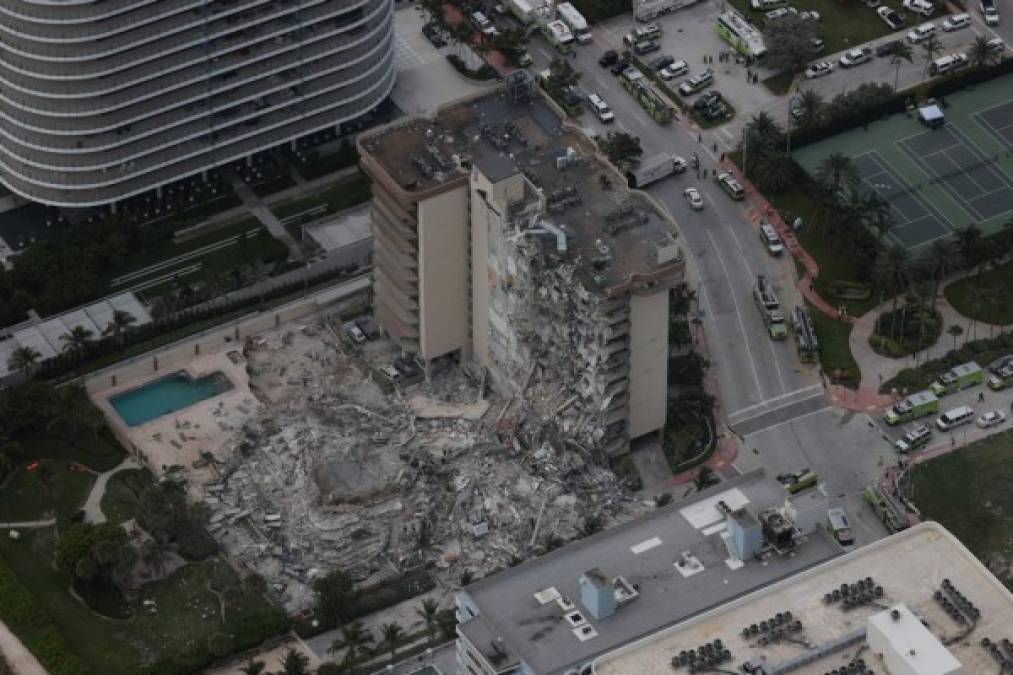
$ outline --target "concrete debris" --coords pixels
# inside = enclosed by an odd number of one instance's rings
[[[250,388],[259,400],[246,424],[237,424],[230,445],[218,456],[217,477],[205,485],[203,499],[212,511],[209,529],[236,560],[264,576],[286,609],[294,613],[312,605],[312,578],[340,566],[362,584],[377,583],[409,569],[432,563],[439,583],[453,589],[466,570],[477,578],[575,537],[588,514],[601,514],[609,523],[634,517],[648,507],[634,498],[609,469],[603,454],[581,443],[580,408],[569,393],[534,377],[529,394],[503,399],[481,397],[484,381],[470,379],[458,368],[447,369],[427,381],[410,386],[405,397],[382,380],[377,366],[392,362],[394,347],[380,340],[352,348],[340,340],[331,325],[323,322],[294,329],[282,327],[246,344]]]

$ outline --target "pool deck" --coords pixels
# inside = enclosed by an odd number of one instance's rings
[[[230,449],[237,429],[256,412],[260,404],[250,390],[245,359],[235,364],[229,357],[229,351],[241,350],[240,346],[233,343],[218,351],[193,357],[188,363],[175,365],[160,373],[141,374],[126,380],[117,380],[116,385],[89,391],[94,402],[103,412],[116,435],[139,451],[156,477],[160,477],[168,467],[177,464],[184,465],[192,476],[205,474],[209,479],[212,475],[209,469],[194,469],[193,464],[199,460],[203,450],[221,456]],[[184,371],[192,377],[198,378],[220,371],[231,381],[233,389],[131,428],[118,414],[108,400],[114,396],[175,372]]]

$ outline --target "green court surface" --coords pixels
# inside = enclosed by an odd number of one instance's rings
[[[823,159],[834,152],[852,157],[863,188],[875,191],[890,204],[895,223],[888,236],[909,249],[917,248],[971,224],[976,224],[986,234],[998,231],[1013,214],[1013,75],[1008,75],[945,97],[946,125],[931,131],[918,121],[915,113],[896,115],[801,148],[793,153],[795,160],[812,176]]]

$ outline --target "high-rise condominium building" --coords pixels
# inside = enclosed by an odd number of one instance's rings
[[[48,204],[72,207],[109,204],[363,115],[379,104],[394,86],[392,0],[1,0],[0,15],[0,181],[21,197]]]

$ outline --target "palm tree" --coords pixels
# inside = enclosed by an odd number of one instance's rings
[[[894,339],[897,308],[898,299],[910,283],[910,256],[907,249],[898,244],[881,251],[875,262],[873,272],[878,284],[882,286],[893,294],[891,326],[891,339]]]
[[[783,132],[771,115],[765,111],[760,111],[751,118],[747,125],[747,131],[756,140],[770,144],[774,144],[783,138]]]
[[[905,41],[896,41],[894,50],[891,56],[890,63],[895,66],[895,78],[894,91],[898,91],[899,79],[899,69],[902,62],[913,63],[913,51],[910,45]]]
[[[1013,218],[1009,218],[1003,225],[1000,235],[1001,250],[1006,251],[1006,257],[1013,253]]]
[[[131,314],[122,310],[115,310],[109,323],[103,331],[103,335],[113,335],[118,343],[122,342],[123,337],[131,325],[136,322],[136,318]]]
[[[979,265],[982,250],[983,240],[983,235],[981,230],[975,224],[971,224],[965,227],[957,229],[956,234],[958,244],[958,248],[965,261],[968,266],[974,266]]]
[[[947,333],[953,337],[953,350],[955,351],[957,348],[957,341],[958,337],[964,333],[963,327],[957,324],[953,324],[947,328]]]
[[[368,648],[374,641],[373,635],[365,628],[361,620],[357,620],[341,628],[341,639],[334,641],[327,651],[332,654],[345,650],[345,662],[349,667],[349,671],[354,674],[354,660],[368,652]]]
[[[757,159],[755,165],[759,172],[754,175],[754,179],[762,190],[773,193],[783,193],[794,181],[796,177],[795,165],[785,151],[773,150]]]
[[[282,670],[278,675],[309,675],[309,657],[291,647],[286,653],[281,662]]]
[[[928,77],[928,70],[930,65],[935,58],[942,50],[943,46],[938,36],[932,33],[925,41],[921,43],[921,50],[926,62],[925,71],[925,77]]]
[[[381,645],[385,645],[390,652],[392,662],[396,657],[396,652],[404,638],[404,631],[401,625],[396,622],[381,624],[380,629],[382,637]]]
[[[999,53],[990,47],[988,35],[979,34],[975,38],[969,49],[969,55],[972,66],[979,68],[991,66],[999,61]]]
[[[832,153],[821,162],[816,172],[816,179],[823,192],[832,198],[836,198],[844,187],[857,185],[859,178],[857,170],[851,158],[840,153]]]
[[[893,213],[888,202],[877,193],[870,190],[863,191],[856,189],[852,189],[844,200],[839,203],[844,212],[849,214],[856,221],[875,228],[881,237],[888,232],[894,221]]]
[[[33,370],[38,361],[42,357],[40,353],[32,347],[23,345],[16,348],[11,354],[8,359],[8,366],[12,371],[23,371],[27,379],[31,379]]]
[[[81,354],[93,335],[92,331],[84,326],[78,325],[72,328],[71,331],[60,336],[60,340],[64,343],[63,350],[76,353]]]
[[[825,102],[823,96],[813,89],[806,89],[799,92],[797,96],[799,114],[798,123],[800,128],[806,128],[817,125],[822,116]]]
[[[934,283],[930,306],[933,311],[941,283],[944,278],[961,267],[961,258],[960,253],[952,240],[942,239],[937,239],[932,242],[924,257],[923,265],[927,275],[933,279]]]
[[[422,601],[420,606],[416,607],[416,613],[421,619],[424,624],[430,645],[434,641],[436,629],[438,625],[439,604],[435,599],[427,598]]]
[[[245,675],[262,675],[266,668],[266,664],[262,661],[255,661],[251,659],[248,663],[238,670]]]
[[[720,480],[712,469],[708,465],[704,464],[700,468],[694,479],[694,485],[698,492],[707,488],[717,484]]]
[[[550,81],[557,90],[570,86],[575,85],[581,76],[581,74],[573,68],[569,61],[560,58],[556,58],[549,64],[550,77]]]

